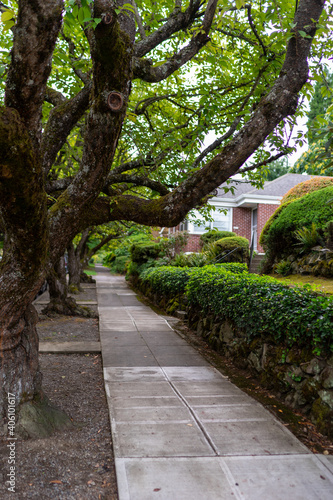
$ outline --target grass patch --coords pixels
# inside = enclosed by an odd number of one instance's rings
[[[326,293],[333,294],[333,279],[316,276],[306,275],[290,275],[286,277],[284,276],[280,276],[276,274],[272,274],[268,275],[288,285],[304,285],[309,284],[314,291]]]
[[[92,276],[97,275],[97,272],[93,270],[84,270],[84,273],[89,276]]]

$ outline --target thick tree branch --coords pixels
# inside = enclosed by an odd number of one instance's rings
[[[5,105],[16,109],[22,118],[34,142],[36,148],[40,139],[42,105],[44,100],[47,80],[51,70],[52,55],[62,20],[63,0],[37,0],[33,2],[26,0],[22,0],[19,4],[17,23],[14,32],[13,48],[11,54],[12,61],[9,69],[5,95]]]
[[[0,337],[10,325],[18,321],[16,314],[19,314],[18,304],[25,308],[30,304],[40,287],[48,252],[48,244],[46,198],[42,185],[42,178],[40,166],[36,159],[32,141],[29,137],[27,130],[17,111],[12,108],[0,108],[0,219],[4,224],[8,246],[1,262],[0,287],[1,285],[0,309],[6,306],[6,317],[0,317]],[[16,278],[13,285],[13,274]],[[10,323],[5,326],[7,320]]]
[[[65,142],[69,133],[83,115],[89,105],[89,98],[92,86],[90,81],[78,94],[71,99],[60,104],[51,110],[48,122],[44,131],[42,139],[41,148],[42,162],[44,174],[46,176],[51,168],[59,151]]]
[[[66,102],[67,100],[65,96],[60,92],[49,87],[47,87],[45,93],[45,95],[44,100],[54,106],[57,106]]]
[[[152,180],[147,177],[142,176],[133,174],[121,174],[117,175],[111,173],[108,178],[106,184],[103,189],[103,193],[110,194],[109,190],[114,184],[118,184],[127,183],[132,184],[136,186],[142,186],[147,187],[157,192],[162,196],[168,194],[169,192],[165,185],[157,181]]]
[[[93,18],[101,18],[105,12],[111,13],[111,23],[100,23],[91,34],[91,55],[93,62],[93,86],[91,94],[91,100],[92,104],[86,122],[82,159],[80,169],[74,180],[67,189],[50,209],[50,232],[54,245],[51,250],[52,258],[58,255],[59,248],[66,246],[68,239],[68,233],[62,228],[71,228],[75,235],[78,231],[80,213],[89,206],[97,195],[103,188],[111,165],[113,161],[123,123],[126,113],[127,102],[129,97],[132,72],[133,42],[132,38],[135,31],[135,23],[130,16],[119,16],[119,23],[112,0],[95,0]],[[112,98],[116,97],[116,103],[120,107],[114,106]]]

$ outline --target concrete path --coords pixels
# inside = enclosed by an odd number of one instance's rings
[[[104,374],[111,422],[119,495],[119,500],[229,500],[333,500],[333,457],[314,455],[263,407],[232,384],[207,362],[190,346],[174,332],[166,320],[138,301],[122,277],[114,277],[104,268],[98,265],[96,280]]]

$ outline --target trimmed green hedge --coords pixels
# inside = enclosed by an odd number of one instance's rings
[[[198,268],[177,267],[171,266],[164,266],[159,268],[151,268],[141,273],[140,280],[144,282],[148,282],[154,292],[157,292],[162,294],[171,295],[185,292],[185,287],[192,272]]]
[[[236,326],[244,331],[249,340],[258,337],[267,337],[280,344],[302,347],[311,345],[315,353],[319,354],[322,349],[333,351],[333,300],[328,297],[319,295],[305,288],[291,288],[270,277],[264,277],[243,272],[237,274],[229,271],[221,266],[207,266],[203,268],[183,268],[167,267],[150,270],[142,275],[142,281],[148,282],[153,292],[174,295],[185,292],[190,304],[195,306],[205,314],[213,313],[222,320],[227,319],[233,321]]]
[[[164,294],[170,295],[185,292],[186,285],[192,273],[196,272],[201,269],[219,273],[223,273],[227,271],[231,271],[238,274],[247,273],[247,265],[240,263],[225,263],[222,264],[206,266],[203,268],[195,268],[167,266],[156,268],[151,268],[141,273],[140,280],[149,284],[154,292],[161,292]]]

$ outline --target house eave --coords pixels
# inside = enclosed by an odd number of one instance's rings
[[[259,196],[255,194],[243,194],[236,198],[224,198],[214,197],[210,199],[210,203],[217,207],[234,208],[238,207],[245,208],[254,208],[258,206],[258,204],[262,204],[279,205],[282,198],[282,196],[263,195]]]

